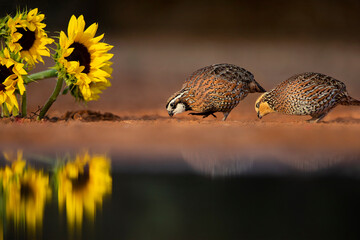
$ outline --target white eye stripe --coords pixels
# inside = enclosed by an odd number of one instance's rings
[[[171,103],[182,97],[182,96],[188,91],[184,92],[175,97],[171,102]]]
[[[167,109],[169,111],[171,111],[175,106],[174,104],[177,99],[181,98],[184,94],[188,92],[189,91],[184,91],[186,92],[183,92],[175,97],[175,98],[170,101]]]

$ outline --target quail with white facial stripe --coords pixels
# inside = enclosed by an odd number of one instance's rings
[[[186,80],[181,89],[168,99],[166,106],[169,115],[172,116],[187,111],[195,111],[189,114],[192,115],[202,115],[204,118],[210,115],[216,116],[213,114],[217,112],[222,112],[224,116],[222,121],[225,121],[232,109],[236,107],[240,101],[246,97],[250,93],[260,92],[261,93],[266,91],[255,81],[253,74],[243,68],[230,64],[215,64],[200,69],[196,71],[188,78]]]

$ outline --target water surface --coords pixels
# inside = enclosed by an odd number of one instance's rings
[[[5,157],[1,160],[2,172],[8,167],[17,174],[16,178],[6,180],[2,173],[2,189],[0,199],[1,227],[3,239],[357,239],[359,235],[357,229],[357,220],[359,213],[360,183],[355,164],[333,166],[315,171],[301,171],[273,162],[251,164],[241,159],[234,159],[203,168],[196,164],[189,164],[189,160],[184,158],[139,160],[101,154],[91,154],[84,152],[77,154],[66,154],[57,157],[47,156],[38,157],[15,154]],[[25,166],[20,165],[21,161],[25,162]]]

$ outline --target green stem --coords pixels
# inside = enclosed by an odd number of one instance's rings
[[[57,77],[57,70],[53,69],[49,69],[44,71],[35,73],[30,75],[27,75],[23,76],[24,82],[26,84],[39,80],[43,80],[44,79],[53,77]]]
[[[22,96],[21,107],[21,114],[24,119],[27,115],[27,97],[26,92],[25,90]]]
[[[37,119],[40,120],[43,118],[51,106],[56,100],[59,94],[63,84],[63,78],[58,78],[56,86],[52,94],[44,106],[41,110],[39,115]]]
[[[3,102],[2,106],[1,117],[9,117],[9,115],[10,115],[5,102],[4,104]]]

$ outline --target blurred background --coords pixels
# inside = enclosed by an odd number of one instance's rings
[[[194,36],[202,38],[207,37],[219,39],[219,37],[228,38],[238,37],[245,38],[278,37],[303,38],[324,40],[331,39],[347,39],[358,40],[360,36],[358,29],[360,18],[359,14],[360,8],[360,2],[355,0],[323,0],[313,1],[307,0],[303,1],[297,0],[290,1],[286,0],[274,0],[270,1],[258,0],[251,1],[241,0],[226,0],[222,1],[210,0],[161,0],[115,1],[105,0],[101,1],[91,0],[66,0],[59,2],[45,0],[23,1],[25,0],[17,0],[13,1],[2,1],[1,6],[2,13],[12,13],[19,7],[38,8],[47,15],[47,22],[50,30],[64,29],[67,25],[67,21],[73,14],[77,15],[84,14],[89,22],[100,22],[100,30],[123,36],[134,35],[159,35]]]
[[[66,0],[56,1],[44,0],[18,1],[0,0],[0,16],[25,8],[38,8],[46,17],[48,35],[56,37],[61,30],[66,31],[71,15],[84,15],[88,27],[94,22],[100,23],[97,35],[105,33],[104,41],[114,46],[112,86],[103,92],[100,99],[85,106],[77,103],[70,95],[59,97],[48,113],[52,116],[62,116],[66,111],[86,108],[98,111],[109,111],[128,121],[85,123],[75,121],[52,123],[48,122],[12,123],[1,125],[2,137],[1,148],[22,148],[25,154],[35,150],[61,157],[65,153],[83,148],[111,154],[113,167],[111,200],[104,198],[103,210],[93,214],[95,221],[84,221],[82,233],[85,239],[145,239],[152,235],[156,239],[358,239],[356,222],[358,215],[360,163],[359,132],[360,108],[339,106],[327,116],[324,124],[308,124],[301,122],[309,117],[288,117],[291,121],[282,121],[285,116],[271,115],[261,121],[257,120],[253,104],[259,94],[251,94],[234,109],[225,123],[213,118],[196,121],[181,121],[190,117],[186,114],[170,119],[165,108],[167,98],[180,88],[185,79],[195,70],[214,63],[231,63],[245,68],[253,73],[257,81],[266,89],[270,89],[280,82],[297,73],[313,71],[327,74],[345,82],[351,96],[360,99],[360,0],[276,0],[272,1],[252,0],[162,0],[152,1]],[[54,189],[53,200],[44,209],[43,239],[66,239],[66,218],[59,213]],[[28,112],[33,112],[47,100],[56,84],[54,79],[28,85]],[[0,240],[3,234],[10,239],[21,238],[17,231],[3,229],[0,218]],[[39,155],[28,157],[34,166],[55,162]],[[50,67],[54,64],[51,58],[45,58],[45,65],[38,64],[34,72]],[[84,175],[77,179],[85,186]]]
[[[87,104],[89,108],[105,110],[113,112],[152,109],[163,109],[168,97],[180,88],[185,78],[198,68],[215,63],[232,63],[248,69],[266,89],[271,89],[278,83],[297,73],[308,71],[322,72],[345,82],[353,96],[359,98],[360,82],[359,64],[360,60],[360,33],[359,29],[360,19],[360,1],[352,0],[320,0],[316,1],[302,0],[289,1],[285,0],[264,1],[226,0],[222,1],[206,0],[151,0],[125,1],[67,0],[56,2],[43,0],[27,1],[4,1],[0,2],[1,15],[16,12],[17,8],[37,8],[46,15],[47,30],[50,36],[56,36],[57,31],[66,30],[71,15],[84,15],[87,26],[95,22],[99,23],[98,35],[105,33],[104,41],[113,45],[114,61],[113,87],[106,90],[99,101]],[[32,94],[29,100],[30,108],[35,109],[46,100],[51,93],[55,81],[47,81],[42,83],[31,85],[28,90],[37,94]],[[82,108],[69,96],[59,98],[52,110],[57,109],[61,113],[72,104],[74,109]],[[244,107],[240,104],[233,112],[253,111],[252,107]],[[243,105],[252,105],[257,96],[248,96]],[[46,67],[53,64],[51,58],[46,60]],[[39,70],[44,67],[39,65]]]

